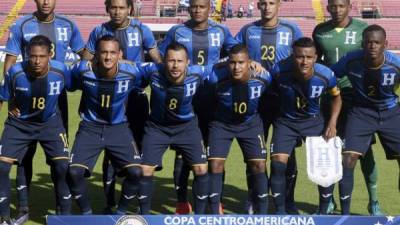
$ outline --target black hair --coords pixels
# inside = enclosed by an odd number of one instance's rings
[[[105,3],[106,11],[107,13],[108,11],[111,6],[112,0],[105,0],[104,5]],[[131,9],[133,8],[133,4],[132,0],[125,0],[128,7],[131,7]]]
[[[177,42],[174,42],[170,43],[167,47],[165,52],[166,52],[165,56],[166,56],[168,51],[170,50],[177,51],[184,50],[186,54],[187,58],[189,55],[187,48],[182,44]]]
[[[292,48],[299,47],[308,48],[310,47],[314,47],[315,49],[315,44],[313,40],[311,38],[307,37],[302,37],[297,40],[292,44]]]
[[[363,39],[364,39],[367,33],[374,32],[382,32],[382,33],[384,37],[385,40],[386,38],[386,33],[385,29],[382,26],[375,24],[371,25],[370,25],[366,28],[364,30],[362,34]]]
[[[248,50],[246,46],[242,44],[237,44],[235,45],[230,49],[229,54],[230,55],[241,53],[246,53],[247,56],[248,54]]]
[[[120,48],[120,43],[118,39],[115,39],[117,38],[111,35],[105,35],[100,38],[98,39],[97,40],[95,44],[95,49],[97,52],[100,45],[100,42],[105,41],[113,41],[117,43],[118,43],[119,50]]]
[[[350,5],[350,0],[345,0],[346,4]],[[328,0],[328,5],[332,3],[334,0]]]
[[[30,39],[28,46],[29,51],[33,46],[43,46],[47,48],[49,53],[51,52],[52,48],[52,43],[49,38],[43,35],[37,35]]]

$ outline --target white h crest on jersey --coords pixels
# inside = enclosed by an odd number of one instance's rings
[[[68,41],[68,33],[67,28],[63,27],[65,28],[57,28],[58,34],[58,40],[61,41]]]

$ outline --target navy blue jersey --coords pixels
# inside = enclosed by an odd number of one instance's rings
[[[339,78],[347,75],[354,89],[353,103],[365,107],[372,107],[381,110],[393,108],[393,107],[398,105],[398,97],[395,92],[400,80],[400,58],[395,54],[388,51],[384,51],[385,61],[379,68],[368,68],[364,62],[364,50],[358,50],[347,54],[331,67]]]
[[[233,81],[228,66],[225,66],[220,68],[214,68],[212,75],[210,75],[210,82],[213,87],[214,98],[216,102],[215,120],[233,124],[248,121],[256,115],[260,97],[273,80],[268,72],[251,76],[250,80],[244,83],[238,83]]]
[[[57,61],[51,60],[49,64],[49,70],[46,76],[36,78],[26,73],[27,62],[14,64],[5,75],[4,82],[0,87],[0,101],[11,101],[19,109],[20,113],[19,119],[26,121],[39,122],[44,122],[58,113],[58,97],[65,87],[69,86],[70,74],[66,67],[63,63]]]
[[[76,53],[84,49],[84,43],[80,33],[75,23],[63,16],[55,14],[54,19],[49,22],[41,22],[33,15],[27,15],[17,20],[10,30],[9,39],[8,39],[5,52],[8,54],[16,56],[22,54],[23,58],[27,59],[27,46],[31,38],[37,35],[44,35],[50,39],[53,44],[53,59],[64,63],[69,47]]]
[[[146,79],[151,88],[151,92],[150,107],[151,111],[150,115],[150,119],[158,123],[166,125],[174,125],[190,121],[195,117],[192,105],[192,101],[194,96],[202,85],[204,84],[204,80],[208,79],[210,71],[209,67],[193,66],[189,66],[186,72],[186,76],[182,84],[172,84],[165,75],[165,68],[163,65],[149,64],[150,66],[146,68]]]
[[[213,65],[217,63],[220,58],[221,51],[224,50],[228,52],[232,46],[238,43],[233,37],[227,27],[210,20],[209,21],[208,29],[202,30],[195,30],[190,27],[188,22],[174,26],[168,32],[165,38],[159,46],[160,51],[163,56],[168,45],[174,41],[183,44],[187,48],[191,65]]]
[[[331,95],[336,96],[340,94],[340,93],[337,87],[337,82],[333,72],[327,67],[321,64],[316,63],[314,66],[314,72],[311,78],[305,81],[296,80],[293,74],[293,70],[294,66],[292,57],[278,63],[272,68],[271,73],[281,100],[280,103],[280,111],[282,116],[294,119],[306,118],[319,115],[320,111],[320,99],[322,94],[328,91]]]
[[[274,64],[290,56],[292,52],[292,43],[304,35],[296,24],[285,20],[280,20],[276,27],[271,28],[263,27],[260,19],[243,27],[236,36],[236,39],[241,43],[247,46],[249,53],[251,59],[260,63],[268,70],[270,70]]]
[[[156,47],[156,42],[152,32],[149,27],[145,25],[139,21],[135,19],[131,19],[129,25],[123,28],[115,29],[112,26],[110,22],[107,22],[95,27],[91,33],[86,47],[89,52],[93,54],[95,53],[95,47],[96,41],[100,38],[105,35],[110,35],[114,36],[119,40],[123,54],[123,58],[131,61],[138,62],[144,62],[144,51],[146,51]]]
[[[135,88],[142,85],[142,80],[143,76],[140,67],[132,63],[128,63],[121,61],[118,65],[118,71],[116,75],[113,79],[106,79],[98,77],[91,67],[91,63],[87,61],[83,60],[79,65],[75,66],[72,72],[72,76],[71,86],[69,90],[73,91],[77,89],[82,90],[82,104],[80,109],[80,113],[83,120],[103,124],[117,124],[126,122],[125,109],[126,101],[130,91]]]

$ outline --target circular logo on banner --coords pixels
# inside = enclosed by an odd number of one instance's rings
[[[119,218],[115,225],[148,225],[148,224],[144,218],[140,216],[132,215],[128,215],[130,216],[123,216]]]

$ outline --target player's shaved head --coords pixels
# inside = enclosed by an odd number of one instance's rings
[[[363,34],[362,32],[363,39],[365,39],[369,33],[375,32],[379,32],[382,33],[384,39],[386,40],[386,32],[384,28],[379,25],[375,24],[374,24],[372,25],[371,25],[364,29]]]
[[[328,0],[328,5],[331,4],[335,4],[333,3],[340,1],[338,2],[343,2],[348,5],[350,4],[350,0]]]
[[[197,1],[198,0],[190,0],[189,3],[189,5],[192,5],[193,3]],[[210,0],[203,0],[205,1],[210,5],[211,4]]]

